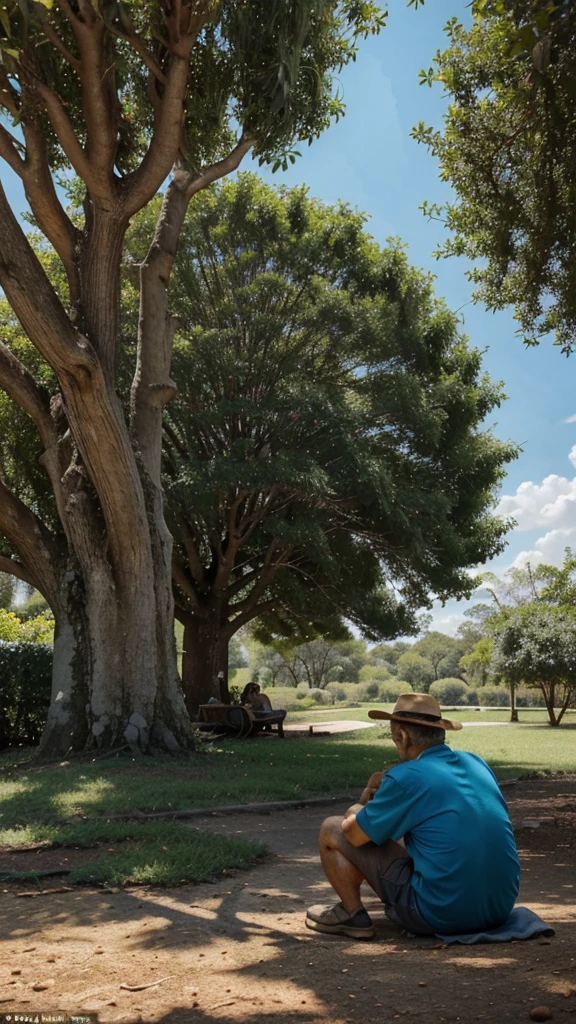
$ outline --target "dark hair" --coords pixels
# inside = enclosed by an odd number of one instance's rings
[[[240,700],[242,704],[246,703],[249,699],[252,693],[257,692],[255,693],[260,693],[260,687],[258,683],[254,681],[247,683],[242,692]]]
[[[396,724],[406,731],[410,737],[411,742],[416,746],[426,748],[445,743],[445,730],[433,727],[403,722],[397,722]]]

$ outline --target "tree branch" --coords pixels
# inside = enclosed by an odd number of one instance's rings
[[[53,128],[65,155],[80,178],[86,183],[90,190],[97,192],[95,176],[92,171],[90,160],[77,138],[72,124],[66,112],[62,102],[55,92],[37,77],[34,81],[33,88],[42,100]]]
[[[87,341],[74,329],[47,276],[15,216],[8,202],[0,181],[0,285],[27,335],[41,354],[59,375],[82,369],[88,375],[96,365],[95,356]]]
[[[66,61],[75,71],[79,71],[81,63],[68,49],[52,25],[45,19],[43,23],[43,30],[45,35],[60,53]]]
[[[25,168],[25,163],[20,154],[17,141],[7,129],[0,123],[0,155],[15,173],[22,179]]]
[[[19,554],[26,573],[52,606],[57,602],[58,576],[54,564],[58,552],[54,537],[41,521],[6,485],[0,477],[0,530],[7,538],[12,546]]]
[[[18,559],[11,557],[0,555],[0,571],[12,575],[33,587],[39,589],[37,580]]]
[[[194,587],[188,578],[185,571],[176,558],[173,561],[172,573],[174,582],[188,600],[196,614],[200,614],[201,609]]]
[[[48,447],[57,440],[53,422],[50,413],[49,397],[46,391],[37,384],[32,375],[4,343],[0,340],[0,386],[30,417],[36,425],[45,447]]]
[[[13,401],[23,409],[36,425],[45,450],[39,461],[47,472],[54,494],[61,522],[66,533],[68,533],[68,519],[65,508],[65,497],[62,481],[65,469],[66,453],[60,448],[58,432],[51,414],[49,395],[35,380],[28,370],[0,340],[0,386]]]
[[[64,266],[67,276],[71,303],[75,306],[80,294],[80,284],[76,256],[76,252],[80,238],[80,233],[66,213],[57,195],[50,169],[45,139],[41,131],[37,126],[24,120],[22,128],[26,144],[26,154],[24,170],[22,178],[27,198],[36,221],[42,232],[54,248]]]
[[[175,394],[175,386],[169,375],[174,329],[168,310],[168,288],[183,224],[191,197],[211,182],[235,169],[253,144],[254,140],[246,138],[240,141],[228,157],[207,169],[198,179],[193,180],[190,173],[180,168],[176,170],[165,195],[151,246],[140,272],[140,306],[137,362],[131,395],[131,424],[149,476],[156,486],[160,487],[162,410],[167,401]]]
[[[214,182],[229,174],[239,166],[244,157],[255,144],[257,140],[252,136],[243,136],[231,152],[224,158],[206,167],[197,178],[191,180],[187,191],[188,201],[196,194]]]
[[[229,639],[232,636],[244,625],[251,620],[267,611],[273,610],[278,603],[276,599],[270,599],[257,606],[256,608],[244,612],[229,622],[228,628],[225,632]]]

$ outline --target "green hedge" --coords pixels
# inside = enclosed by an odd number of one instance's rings
[[[31,642],[0,641],[0,749],[21,745],[37,745],[42,733],[50,700],[53,649],[51,645]]]

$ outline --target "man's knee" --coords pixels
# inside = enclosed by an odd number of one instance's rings
[[[321,846],[330,847],[340,847],[345,838],[342,829],[342,819],[336,816],[332,816],[325,819],[322,824],[319,838]]]

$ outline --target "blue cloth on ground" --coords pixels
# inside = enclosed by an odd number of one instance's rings
[[[515,907],[506,921],[498,928],[481,932],[455,935],[444,935],[438,934],[438,938],[448,944],[458,943],[464,944],[489,943],[531,939],[540,936],[551,936],[555,934],[554,929],[549,926],[537,915],[526,907]]]

